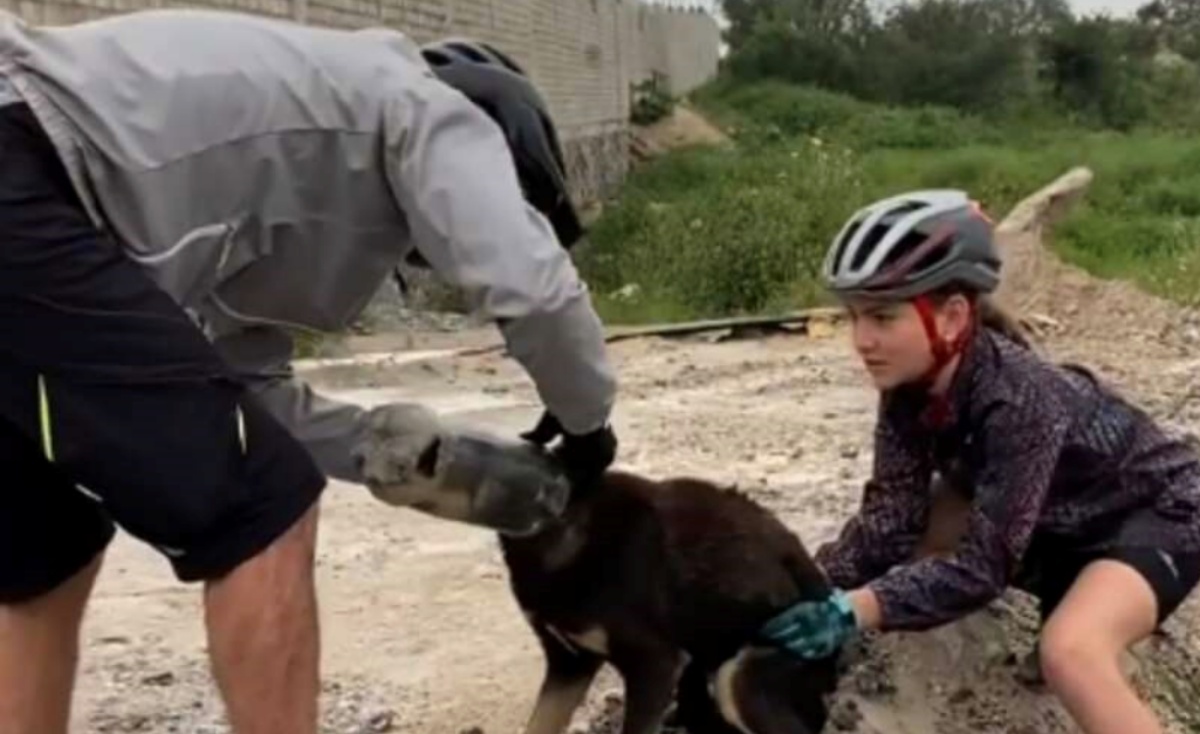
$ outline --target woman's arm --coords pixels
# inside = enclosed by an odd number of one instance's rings
[[[1050,487],[1069,424],[1069,415],[1062,403],[1033,394],[1017,397],[994,408],[984,420],[980,437],[987,461],[975,482],[976,499],[972,509],[967,532],[956,553],[948,557],[931,557],[894,569],[851,594],[851,603],[862,612],[859,622],[885,629],[928,629],[975,611],[1003,593],[1030,539]]]
[[[892,566],[910,557],[923,531],[929,509],[929,486],[932,476],[932,460],[922,446],[916,445],[899,431],[885,401],[881,405],[874,438],[874,462],[872,478],[865,485],[859,510],[845,525],[837,538],[819,548],[814,556],[835,586],[848,589],[859,586],[884,573]]]

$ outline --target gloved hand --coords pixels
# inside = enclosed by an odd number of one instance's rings
[[[574,487],[588,486],[598,480],[615,459],[618,442],[610,426],[606,425],[587,434],[576,435],[566,432],[556,417],[546,411],[533,429],[520,434],[522,439],[544,447],[557,438],[562,437],[559,446],[553,450],[561,462],[568,479]]]
[[[774,617],[765,624],[759,634],[768,641],[804,659],[817,659],[827,657],[835,653],[857,633],[858,625],[853,608],[846,594],[840,590],[835,590],[827,600],[800,602]]]

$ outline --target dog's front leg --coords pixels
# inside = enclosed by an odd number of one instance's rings
[[[625,692],[625,710],[621,734],[658,734],[674,696],[677,683],[687,658],[681,651],[664,644],[640,645],[632,649],[614,651],[613,663],[623,677]]]
[[[542,645],[546,663],[545,673],[535,706],[525,730],[525,734],[562,734],[569,725],[573,714],[583,700],[603,661],[600,657],[582,649],[570,649],[559,639],[537,624],[535,631]]]

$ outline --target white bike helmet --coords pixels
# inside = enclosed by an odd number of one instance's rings
[[[828,289],[841,296],[866,296],[885,299],[906,300],[955,283],[980,293],[991,293],[999,282],[1001,262],[993,238],[991,221],[965,192],[957,190],[920,190],[905,193],[875,202],[857,211],[834,239],[823,264],[822,275]]]

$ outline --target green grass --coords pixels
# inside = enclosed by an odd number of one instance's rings
[[[1189,304],[1200,300],[1200,140],[1146,131],[1126,135],[1086,130],[1035,118],[984,121],[952,110],[887,108],[826,92],[775,83],[735,86],[721,80],[696,94],[697,105],[734,134],[735,145],[728,148],[678,151],[634,171],[619,198],[594,226],[589,248],[581,257],[581,267],[596,293],[605,320],[627,322],[709,317],[804,307],[824,298],[814,278],[827,244],[849,213],[874,198],[918,187],[956,187],[970,190],[998,219],[1022,198],[1075,165],[1089,165],[1097,176],[1083,204],[1054,230],[1050,245],[1067,259],[1102,277],[1129,278],[1148,290]],[[612,293],[633,283],[638,287],[634,298],[612,297]]]
[[[751,152],[721,149],[691,150],[662,158],[638,173],[593,228],[591,249],[580,258],[592,287],[605,295],[634,283],[641,291],[634,300],[607,298],[605,313],[635,320],[749,312],[785,307],[815,276],[821,252],[813,246],[852,211],[851,206],[862,194],[853,153],[803,143]],[[639,304],[645,304],[646,315],[639,319]]]

